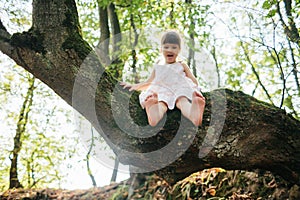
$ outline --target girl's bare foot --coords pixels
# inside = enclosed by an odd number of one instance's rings
[[[149,96],[145,99],[145,103],[144,103],[147,114],[149,124],[152,126],[156,126],[158,122],[162,119],[164,115],[167,110],[167,106],[162,102],[158,102],[158,97],[156,93],[153,93],[155,94]]]
[[[194,92],[192,98],[192,104],[191,106],[190,117],[189,117],[194,125],[197,126],[198,126],[202,125],[202,121],[205,105],[205,99],[200,93],[196,92]]]

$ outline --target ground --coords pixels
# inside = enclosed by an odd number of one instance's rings
[[[294,200],[300,199],[300,191],[298,185],[290,185],[279,177],[275,176],[269,172],[264,172],[258,171],[252,172],[236,170],[231,172],[220,168],[211,168],[191,174],[191,175],[171,186],[163,179],[155,175],[149,175],[145,177],[145,182],[135,187],[131,179],[118,183],[113,183],[107,186],[94,188],[83,190],[44,189],[13,189],[0,193],[0,200],[13,200],[17,199],[28,200],[36,200],[41,199],[46,200],[50,199],[69,200],[90,200],[95,199],[106,200],[131,200],[140,199],[163,200],[165,199],[170,200],[174,199],[187,200],[199,199],[200,200],[223,200],[227,199],[232,200],[270,200],[277,199],[281,200],[285,199]]]

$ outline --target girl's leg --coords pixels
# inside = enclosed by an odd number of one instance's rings
[[[188,99],[185,97],[181,97],[177,100],[176,105],[181,111],[183,115],[191,121],[196,126],[198,126],[202,124],[202,120],[204,111],[205,103],[205,98],[196,92],[194,92],[193,95],[192,99],[192,103],[190,103]]]
[[[154,126],[156,126],[158,123],[163,117],[167,110],[167,107],[165,103],[163,102],[159,102],[157,96],[157,94],[154,94],[146,98],[145,103],[145,107],[148,119],[149,125]]]
[[[191,119],[194,119],[194,121],[191,121],[197,126],[198,126],[202,125],[203,113],[204,113],[205,103],[205,98],[203,96],[196,92],[194,92],[193,95],[192,103],[191,107],[191,111],[190,115]]]

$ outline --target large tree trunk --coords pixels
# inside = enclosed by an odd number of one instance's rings
[[[132,94],[119,87],[117,81],[103,69],[96,55],[82,38],[80,30],[75,2],[71,0],[62,1],[58,0],[48,1],[33,0],[33,26],[28,32],[18,33],[11,36],[0,23],[0,50],[46,84],[90,121],[118,156],[121,163],[131,165],[132,172],[146,172],[155,171],[171,181],[177,180],[195,171],[205,168],[215,166],[231,169],[245,169],[249,170],[259,168],[272,171],[295,183],[299,183],[300,163],[300,123],[282,110],[259,101],[243,93],[220,89],[205,94],[207,104],[204,115],[203,126],[199,128],[195,127],[187,120],[181,116],[178,110],[168,111],[165,125],[161,122],[155,130],[148,127],[145,112],[140,108],[136,92]]]

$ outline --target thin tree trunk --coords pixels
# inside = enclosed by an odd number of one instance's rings
[[[118,35],[121,33],[121,29],[119,20],[118,16],[116,12],[115,5],[112,3],[110,3],[108,7],[108,10],[109,16],[112,32],[113,36]],[[119,43],[121,42],[122,38],[121,36],[117,37],[114,37],[113,44],[113,50],[114,52],[118,52],[120,49],[120,45]],[[114,59],[116,59],[115,57]]]
[[[118,55],[120,51],[120,47],[122,39],[121,30],[119,19],[116,11],[115,6],[113,3],[110,3],[108,7],[108,11],[112,33],[112,47],[113,51],[112,58],[112,63],[110,66],[110,70],[113,71],[114,77],[118,79],[122,77],[123,66],[122,62],[118,56],[116,55]]]
[[[9,188],[21,188],[23,187],[19,180],[18,173],[18,159],[22,146],[22,138],[26,130],[26,126],[28,122],[28,118],[31,108],[33,100],[33,92],[35,88],[34,84],[35,82],[35,78],[29,78],[29,87],[27,91],[27,93],[23,102],[21,110],[18,119],[17,125],[16,134],[14,138],[14,147],[12,151],[11,165],[10,168],[9,184]]]
[[[214,44],[211,51],[212,56],[214,60],[217,74],[218,78],[218,85],[216,86],[221,87],[221,83],[220,80],[221,80],[220,76],[220,72],[218,60],[216,53],[216,49]]]
[[[111,178],[110,182],[116,182],[117,174],[118,174],[119,162],[118,157],[115,158],[115,159],[113,172]]]
[[[189,27],[189,40],[190,44],[188,58],[188,64],[192,69],[192,71],[195,77],[197,77],[197,73],[195,57],[195,22],[194,18],[192,14],[192,0],[186,0],[186,2],[188,5],[189,10],[188,11],[187,15],[189,16],[187,20],[191,23]]]
[[[291,43],[289,39],[288,42],[291,56],[293,69],[292,72],[294,76],[295,81],[297,89],[298,89],[298,94],[300,97],[300,84],[298,75],[297,62],[295,58],[294,51],[291,45]]]
[[[139,83],[139,78],[137,72],[137,65],[136,67],[137,60],[136,49],[135,51],[136,46],[138,43],[139,35],[137,31],[136,24],[135,26],[134,18],[133,14],[130,14],[130,21],[131,27],[133,31],[134,35],[134,40],[132,43],[131,36],[131,29],[130,31],[130,35],[131,51],[132,62],[131,66],[133,74],[134,79],[134,83]]]
[[[99,19],[100,27],[100,44],[98,45],[100,49],[99,50],[100,53],[98,54],[100,58],[102,64],[105,66],[109,65],[111,61],[110,58],[109,48],[110,38],[110,33],[108,21],[108,14],[107,7],[101,7],[98,2]]]
[[[91,143],[89,147],[89,149],[86,155],[86,162],[87,168],[87,172],[92,182],[93,187],[97,187],[97,184],[94,176],[90,167],[90,159],[92,150],[94,146],[94,136],[95,138],[93,128],[91,128]]]

